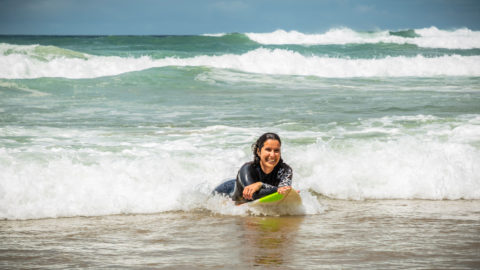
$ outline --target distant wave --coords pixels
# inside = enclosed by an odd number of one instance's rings
[[[279,30],[269,33],[245,33],[250,39],[261,44],[279,45],[286,44],[320,45],[337,44],[362,44],[381,43],[413,44],[420,47],[433,48],[458,49],[469,49],[480,48],[480,31],[474,31],[464,28],[451,31],[443,30],[433,27],[420,29],[399,31],[395,32],[389,31],[365,32],[358,32],[348,28],[343,28],[333,29],[321,34],[307,34],[295,31],[289,31]]]
[[[287,75],[299,75],[338,78],[359,77],[392,77],[415,76],[419,77],[442,76],[480,76],[480,56],[445,55],[440,57],[430,58],[419,55],[415,57],[400,56],[377,59],[360,59],[336,58],[317,56],[305,56],[297,52],[288,50],[259,48],[243,54],[230,54],[215,56],[204,55],[188,58],[181,58],[171,57],[159,59],[153,59],[148,56],[139,57],[95,56],[72,51],[52,46],[0,44],[0,78],[11,79],[19,79],[49,77],[80,78],[92,78],[115,75],[158,67],[175,66],[200,66],[223,69],[229,69],[252,73]]]
[[[142,70],[158,66],[151,58],[146,56],[138,58],[124,58],[116,56],[95,56],[53,46],[31,45],[13,45],[4,43],[0,45],[0,78],[11,79],[25,79],[47,77],[80,78],[92,78],[116,75],[129,72]]]
[[[228,34],[224,33],[209,33],[211,34],[206,33],[208,34],[204,34],[201,36],[214,37],[222,37]]]

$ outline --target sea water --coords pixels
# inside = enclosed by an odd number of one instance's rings
[[[220,222],[226,235],[238,229],[231,222],[247,223],[253,218],[253,227],[262,229],[262,215],[272,218],[268,213],[256,213],[246,207],[236,207],[223,197],[209,196],[214,187],[226,179],[234,178],[240,165],[252,159],[251,145],[263,132],[276,132],[282,137],[282,158],[294,169],[293,186],[301,191],[303,206],[294,215],[304,218],[293,225],[307,240],[306,232],[320,238],[322,228],[328,226],[320,221],[332,215],[332,208],[342,214],[368,205],[380,213],[404,213],[403,205],[436,205],[411,218],[417,221],[453,207],[470,222],[465,235],[479,235],[480,165],[480,32],[467,29],[444,30],[432,27],[424,29],[361,32],[343,28],[315,34],[279,30],[271,33],[232,33],[189,36],[0,36],[0,214],[3,242],[13,241],[8,235],[17,228],[38,220],[35,226],[50,222],[37,219],[70,217],[69,221],[107,226],[116,220],[107,215],[120,215],[128,225],[131,215],[152,214],[139,218],[175,220],[180,227],[169,232],[178,233],[182,228],[182,221],[193,226],[196,222],[211,218],[208,228]],[[478,254],[478,236],[476,248],[468,248],[464,254]],[[358,219],[345,221],[344,226],[354,226]],[[309,266],[285,258],[293,266]],[[281,230],[284,220],[272,222]],[[216,266],[216,258],[205,265]],[[233,247],[237,240],[223,245]],[[414,267],[415,260],[403,266]],[[205,232],[199,229],[192,234]]]

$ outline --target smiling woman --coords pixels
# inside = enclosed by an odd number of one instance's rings
[[[279,136],[274,133],[265,133],[252,145],[252,149],[254,157],[253,161],[245,163],[240,169],[235,179],[224,182],[215,189],[214,193],[224,194],[230,196],[238,204],[258,199],[278,191],[281,194],[285,194],[291,189],[292,177],[292,170],[289,165],[283,162],[281,155],[281,141]]]

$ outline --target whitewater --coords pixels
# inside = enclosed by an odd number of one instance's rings
[[[227,199],[209,194],[213,188],[226,179],[234,178],[239,167],[251,159],[250,146],[258,136],[267,131],[277,132],[283,138],[282,157],[294,170],[293,186],[301,191],[303,206],[294,215],[322,215],[329,209],[322,200],[352,201],[385,200],[423,200],[444,201],[480,200],[480,74],[480,33],[469,29],[448,30],[431,28],[361,32],[346,28],[332,29],[324,33],[304,33],[280,30],[269,33],[228,33],[191,36],[0,36],[0,219],[16,220],[121,214],[188,213],[206,212],[218,215],[235,216],[258,215],[246,206],[235,207]]]
[[[55,57],[45,62],[29,56],[19,55],[10,55],[1,59],[0,64],[4,67],[0,74],[1,78],[11,79],[22,78],[62,77],[75,79],[111,76],[158,67],[175,66],[198,66],[225,69],[231,69],[251,73],[310,76],[333,78],[364,77],[446,76],[480,76],[480,56],[447,55],[434,58],[430,58],[419,55],[412,57],[388,57],[381,59],[355,59],[314,56],[304,56],[295,51],[277,49],[273,50],[261,48],[240,55],[200,56],[185,59],[175,58],[153,59],[147,56],[136,58],[127,58],[84,55],[86,59],[78,58]]]
[[[480,47],[480,32],[465,28],[452,31],[441,30],[434,27],[420,29],[410,30],[390,31],[358,32],[348,28],[343,28],[333,29],[321,34],[307,34],[294,31],[290,31],[278,30],[271,33],[247,33],[246,35],[251,39],[262,44],[291,44],[320,45],[336,44],[340,45],[351,44],[369,44],[380,43],[411,44],[419,47],[432,48],[461,49],[475,49]]]
[[[243,53],[233,54],[219,51],[208,55],[197,54],[191,57],[179,56],[161,57],[146,54],[136,57],[107,56],[95,55],[53,46],[45,46],[36,44],[26,45],[17,45],[6,43],[0,43],[0,78],[11,79],[39,78],[43,77],[92,78],[115,75],[157,67],[174,66],[200,66],[235,70],[252,73],[311,76],[339,78],[357,77],[448,76],[479,76],[480,70],[478,51],[480,47],[480,32],[467,29],[460,29],[453,31],[446,31],[433,27],[422,29],[401,31],[357,32],[347,28],[333,29],[323,34],[307,34],[291,31],[278,30],[271,33],[245,33],[245,37],[259,45]],[[369,45],[395,44],[402,45],[413,45],[424,48],[451,49],[441,53],[437,52],[435,57],[420,50],[416,54],[379,56],[365,55],[359,58],[348,55],[328,55],[328,50],[306,51],[280,47],[264,47],[270,45],[291,45],[293,44],[306,46],[321,45],[326,46],[337,45],[341,46],[358,44]],[[205,35],[205,37],[221,42],[232,35],[227,34]]]

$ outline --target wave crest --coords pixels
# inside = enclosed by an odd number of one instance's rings
[[[335,44],[339,45],[350,44],[396,43],[397,44],[411,44],[427,48],[464,49],[471,49],[480,48],[480,31],[473,31],[466,28],[458,29],[453,31],[441,30],[435,27],[426,28],[393,32],[389,31],[365,32],[358,32],[348,28],[342,28],[332,29],[322,34],[305,34],[300,32],[279,30],[269,33],[245,33],[249,38],[254,41],[261,44],[280,45],[286,44],[309,45],[328,45]]]
[[[432,58],[422,56],[410,57],[401,56],[378,59],[358,59],[336,58],[317,56],[306,56],[294,51],[279,49],[272,49],[259,48],[240,55],[230,54],[215,56],[204,55],[188,58],[169,57],[161,59],[153,59],[148,56],[139,57],[97,56],[82,54],[82,58],[76,57],[74,52],[70,58],[64,54],[49,54],[40,59],[35,54],[7,53],[0,48],[0,52],[5,52],[0,57],[0,78],[13,79],[38,78],[43,77],[86,78],[92,78],[115,75],[158,67],[175,66],[198,66],[222,69],[230,69],[250,73],[267,74],[313,76],[335,78],[362,77],[402,77],[407,76],[420,77],[443,76],[480,76],[480,56],[471,56],[449,55]],[[20,46],[19,50],[29,51],[31,46]],[[33,50],[45,49],[40,46]]]

